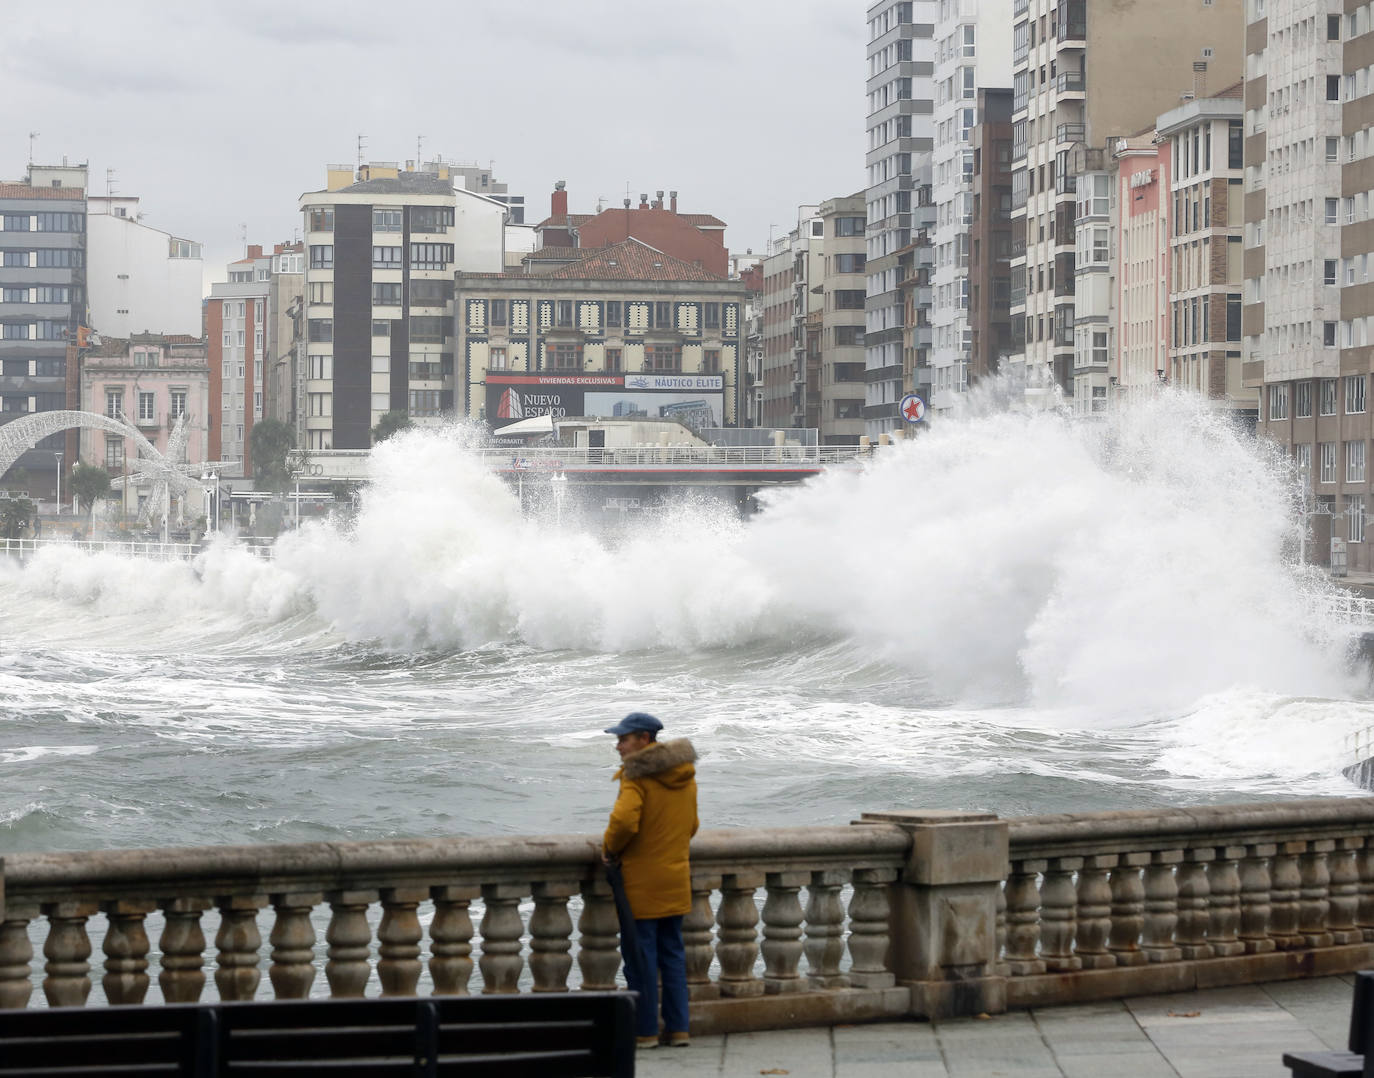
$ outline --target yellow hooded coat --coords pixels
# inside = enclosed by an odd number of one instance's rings
[[[636,920],[655,919],[688,914],[691,907],[689,843],[699,826],[694,762],[697,755],[687,738],[654,743],[628,756],[614,777],[621,785],[603,840],[604,853],[621,860],[627,898]]]

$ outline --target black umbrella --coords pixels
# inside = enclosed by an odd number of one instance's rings
[[[605,863],[605,874],[612,891],[620,928],[620,948],[627,979],[632,985],[647,985],[646,972],[641,967],[640,953],[637,942],[635,920],[625,890],[622,864],[616,859]]]

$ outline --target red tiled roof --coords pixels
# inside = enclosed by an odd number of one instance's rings
[[[545,279],[570,279],[715,282],[728,280],[700,267],[668,255],[632,238],[617,244],[601,249],[578,261],[560,267],[542,275]]]
[[[578,227],[600,215],[594,214],[560,214],[551,216],[537,224],[535,228],[557,228]],[[676,213],[666,208],[658,212],[671,214],[684,223],[700,228],[722,228],[726,227],[724,222],[712,215],[706,214],[692,214]],[[631,212],[638,211],[641,207],[633,206]]]
[[[86,197],[85,191],[79,188],[33,187],[23,183],[13,182],[5,183],[0,181],[0,198],[9,199],[48,199],[72,201],[84,201]]]
[[[534,251],[525,256],[525,260],[546,261],[574,261],[582,259],[602,249],[595,247],[586,248],[562,246],[545,246]]]

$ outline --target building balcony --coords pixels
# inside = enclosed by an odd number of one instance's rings
[[[1028,57],[1030,49],[1028,43],[1015,47],[1013,54],[1013,69],[1025,63]]]
[[[1010,291],[1009,308],[1013,308],[1024,307],[1026,298],[1026,290],[1024,286],[1019,288],[1012,288]]]
[[[1086,125],[1081,123],[1073,123],[1071,124],[1059,124],[1056,128],[1056,142],[1060,145],[1085,141],[1086,135]]]
[[[1056,33],[1059,48],[1084,48],[1086,44],[1086,0],[1061,0],[1057,10]]]
[[[1013,9],[1013,18],[1016,19],[1028,12],[1029,4],[1029,0],[1014,0]]]
[[[1083,71],[1070,71],[1059,74],[1056,83],[1057,100],[1083,100],[1085,93],[1085,77]]]

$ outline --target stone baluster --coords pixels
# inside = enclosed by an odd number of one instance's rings
[[[1174,942],[1174,933],[1178,919],[1178,889],[1173,867],[1183,861],[1183,850],[1154,851],[1149,864],[1144,867],[1144,917],[1141,946],[1149,962],[1156,963],[1178,961],[1182,953]]]
[[[215,981],[221,1000],[253,1000],[260,981],[259,956],[262,940],[257,924],[257,912],[268,903],[267,895],[224,896],[216,902],[222,919],[215,941],[218,952]]]
[[[853,873],[853,889],[849,907],[851,968],[849,978],[852,986],[860,988],[885,988],[895,985],[895,974],[887,967],[887,957],[891,941],[891,911],[890,888],[897,878],[897,870],[888,868],[858,869]]]
[[[1117,864],[1118,854],[1086,856],[1078,873],[1075,950],[1083,969],[1099,969],[1115,967],[1116,959],[1107,947],[1112,923],[1111,916],[1112,895],[1107,872]]]
[[[1048,972],[1072,972],[1081,968],[1081,960],[1072,952],[1076,927],[1076,906],[1077,900],[1073,876],[1085,860],[1080,857],[1050,858],[1044,874],[1040,894],[1041,954]]]
[[[765,991],[769,994],[782,994],[804,990],[805,985],[799,971],[803,948],[801,926],[804,916],[799,894],[801,887],[810,882],[810,872],[771,872],[766,875],[766,898],[762,913],[763,925],[762,953],[765,965]]]
[[[578,884],[574,882],[545,882],[534,885],[533,892],[535,907],[530,919],[531,951],[529,963],[536,992],[565,992],[572,965],[571,948],[572,919],[568,910],[568,899],[578,892]]]
[[[996,958],[993,970],[994,975],[1002,977],[1010,976],[1010,970],[1006,961],[1007,937],[1007,906],[1005,882],[998,886],[996,892],[994,931],[995,940],[994,947]],[[1010,874],[1010,866],[1007,866],[1006,874]]]
[[[428,898],[428,888],[385,888],[380,891],[383,914],[378,927],[378,975],[383,997],[416,995],[421,970],[420,945],[423,934],[417,911],[419,903]]]
[[[1357,868],[1359,880],[1356,926],[1361,930],[1365,941],[1374,940],[1374,837],[1365,839],[1357,854]]]
[[[618,947],[618,919],[610,887],[604,879],[596,879],[582,883],[583,908],[578,920],[579,943],[577,961],[583,989],[601,991],[614,990],[617,984],[616,975],[621,963],[621,957]]]
[[[720,997],[720,989],[710,978],[710,967],[714,954],[714,938],[715,916],[710,903],[711,894],[721,886],[722,876],[695,876],[691,878],[692,901],[691,909],[684,919],[683,926],[687,981],[690,1000],[715,999]]]
[[[848,987],[849,979],[840,972],[844,951],[844,910],[841,898],[842,887],[849,881],[849,872],[837,870],[818,870],[811,873],[805,911],[806,935],[804,950],[808,966],[808,985],[815,989],[836,989]]]
[[[1248,954],[1270,953],[1276,949],[1276,944],[1271,935],[1272,923],[1271,889],[1272,885],[1270,865],[1278,848],[1273,844],[1252,844],[1246,846],[1244,859],[1240,866],[1240,919],[1239,938]]]
[[[481,887],[485,911],[481,923],[482,951],[478,964],[482,974],[484,994],[509,994],[517,992],[519,977],[523,967],[522,950],[523,923],[518,906],[529,889],[520,884],[486,884]]]
[[[276,999],[307,999],[316,977],[314,961],[315,929],[310,917],[312,909],[323,901],[323,893],[279,893],[269,896],[276,916],[268,939],[272,947],[269,977]]]
[[[1209,946],[1214,957],[1228,957],[1244,953],[1245,945],[1237,937],[1240,920],[1240,897],[1241,885],[1238,863],[1247,853],[1244,846],[1226,846],[1216,849],[1217,858],[1207,869],[1210,911],[1207,932]]]
[[[102,948],[105,956],[105,973],[101,982],[109,1004],[142,1004],[151,981],[147,973],[150,945],[144,921],[147,915],[158,907],[152,900],[126,900],[104,902],[101,907],[107,916],[108,925]]]
[[[0,1009],[21,1009],[27,1007],[32,993],[30,974],[34,950],[28,934],[29,923],[39,914],[38,907],[11,901],[5,905],[0,923]]]
[[[1048,862],[1042,859],[1013,862],[1005,889],[1007,912],[1006,964],[1012,976],[1024,976],[1044,973],[1047,965],[1039,956],[1040,928],[1040,891],[1037,883],[1039,874],[1047,868]]]
[[[468,995],[474,963],[471,957],[474,928],[470,912],[470,902],[481,893],[476,885],[440,885],[430,888],[435,910],[430,927],[431,952],[430,969],[436,995]]]
[[[1328,928],[1330,876],[1328,857],[1335,847],[1335,841],[1330,839],[1308,841],[1306,851],[1300,858],[1299,930],[1307,948],[1320,948],[1332,946],[1333,938]]]
[[[169,1003],[198,1003],[205,985],[204,956],[206,941],[201,923],[203,913],[212,903],[206,898],[177,898],[161,900],[164,924],[159,941],[161,955],[159,984],[164,1000]]]
[[[1301,877],[1298,858],[1305,848],[1305,841],[1279,843],[1271,860],[1270,917],[1270,935],[1279,950],[1298,950],[1305,945],[1299,930],[1299,898],[1301,890]]]
[[[758,911],[755,901],[755,892],[765,881],[764,873],[739,873],[722,876],[722,898],[718,913],[718,940],[717,953],[720,966],[719,988],[722,996],[735,998],[762,995],[765,984],[754,975],[754,966],[759,953],[757,931]]]
[[[49,1006],[83,1006],[91,989],[89,958],[92,951],[86,928],[87,919],[99,910],[96,903],[68,901],[42,904],[41,909],[49,922],[49,929],[43,950],[46,959],[43,987]]]
[[[363,998],[371,972],[370,959],[372,931],[367,919],[367,910],[380,896],[377,890],[330,891],[325,897],[331,908],[331,917],[326,933],[328,956],[325,971],[332,998]]]
[[[1210,887],[1207,875],[1207,865],[1215,861],[1215,849],[1211,847],[1189,848],[1185,853],[1185,858],[1178,866],[1175,881],[1178,892],[1178,917],[1175,933],[1175,941],[1183,959],[1204,959],[1213,956],[1207,939],[1210,917]]]
[[[1148,957],[1140,945],[1144,927],[1145,893],[1141,870],[1150,863],[1151,854],[1147,852],[1130,852],[1118,855],[1118,864],[1112,869],[1110,881],[1111,901],[1111,926],[1108,942],[1108,949],[1114,957],[1117,966],[1132,967],[1148,963]]]
[[[1359,900],[1359,874],[1356,859],[1363,842],[1362,838],[1348,837],[1336,840],[1336,848],[1329,857],[1330,874],[1328,928],[1334,945],[1345,945],[1363,941],[1363,932],[1355,926]]]

